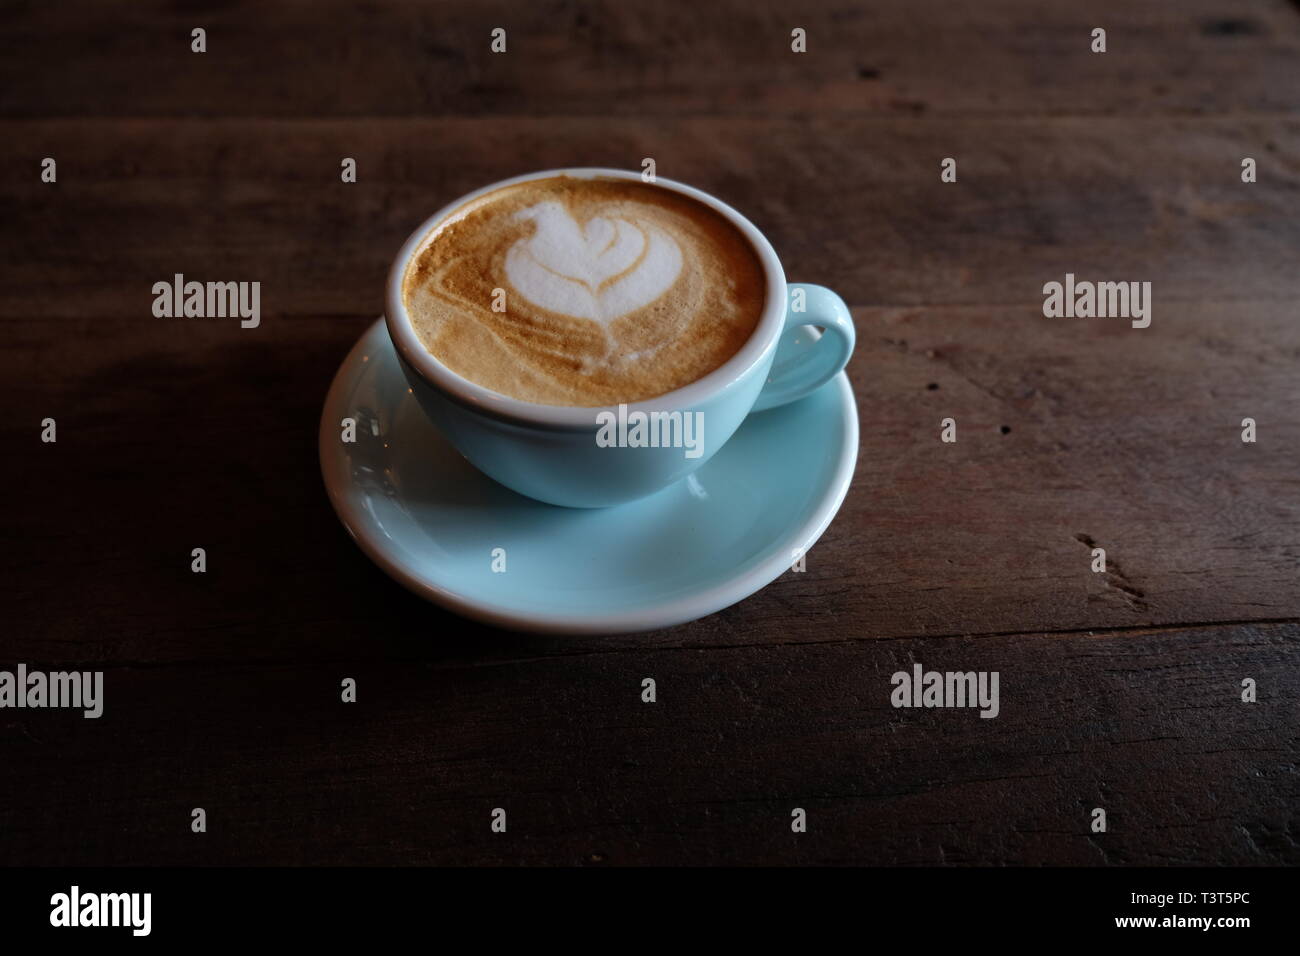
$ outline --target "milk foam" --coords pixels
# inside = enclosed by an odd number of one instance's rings
[[[436,226],[407,268],[402,294],[415,332],[425,348],[455,373],[499,393],[542,404],[597,406],[640,401],[687,385],[729,360],[752,335],[765,304],[766,276],[752,245],[728,219],[703,204],[662,187],[633,181],[558,176],[505,187],[465,204]]]
[[[581,226],[559,201],[545,201],[516,213],[517,220],[534,222],[536,230],[531,236],[515,242],[505,258],[505,274],[511,285],[530,302],[556,313],[606,323],[652,303],[674,285],[682,269],[682,253],[676,241],[652,223],[597,215]]]

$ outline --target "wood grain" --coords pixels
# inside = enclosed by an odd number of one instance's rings
[[[317,654],[275,665],[148,665],[109,670],[105,716],[91,722],[65,712],[7,712],[6,766],[21,766],[23,787],[0,804],[0,853],[20,863],[157,863],[728,864],[1128,864],[1269,864],[1298,863],[1295,705],[1300,626],[1243,626],[1225,643],[1222,629],[859,641],[712,648],[611,645],[597,640],[499,639],[487,646],[473,634],[414,642],[390,632],[361,660]],[[985,721],[972,710],[911,710],[890,707],[891,674],[918,662],[928,669],[999,671],[1001,714]],[[338,703],[339,680],[357,678],[358,703]],[[808,811],[808,832],[791,834],[789,813],[797,806]],[[208,833],[188,832],[193,807],[208,809]],[[1259,703],[1240,702],[1242,678],[1258,681]],[[640,702],[640,681],[656,678],[658,703]],[[1108,833],[1088,830],[1095,807],[1107,810]],[[507,834],[489,832],[490,813],[507,810]]]
[[[959,5],[942,0],[891,0],[884,2],[733,0],[703,4],[470,0],[443,3],[250,0],[207,7],[157,1],[114,5],[81,0],[56,4],[18,4],[8,16],[0,48],[0,116],[304,117],[375,116],[679,116],[685,114],[958,113],[1104,115],[1237,113],[1294,114],[1300,107],[1293,66],[1300,51],[1300,18],[1285,0],[1184,0],[1176,5],[1097,0],[1087,5],[1036,0]],[[206,28],[208,53],[191,53],[191,29]],[[491,30],[507,29],[507,53],[489,50]],[[1107,53],[1091,53],[1091,31],[1107,29]],[[807,54],[791,52],[791,30],[807,31]]]
[[[863,426],[858,471],[840,516],[810,555],[807,573],[791,573],[735,609],[648,641],[763,642],[1270,620],[1300,617],[1300,426],[1295,415],[1300,336],[1290,305],[1202,303],[1156,310],[1150,329],[1134,330],[1121,320],[1047,319],[1032,306],[856,309],[860,343],[850,369]],[[62,339],[53,339],[44,320],[8,321],[8,362],[25,372],[3,440],[39,449],[23,460],[40,505],[11,515],[7,581],[15,589],[13,653],[101,660],[271,660],[354,646],[358,627],[374,638],[389,630],[423,634],[430,620],[454,620],[410,597],[369,564],[337,525],[319,483],[314,433],[321,400],[339,360],[371,317],[279,320],[250,331],[221,320],[64,320]],[[59,420],[58,445],[35,444],[42,417]],[[210,572],[191,575],[188,554],[196,545],[208,549]],[[80,600],[51,621],[49,611],[70,588]],[[1107,550],[1108,574],[1090,571],[1094,545]],[[1259,442],[1241,443],[1243,417],[1257,420]],[[958,422],[957,443],[940,442],[941,419]],[[195,642],[195,629],[219,639]]]
[[[791,278],[834,286],[852,305],[1042,303],[1042,284],[1072,271],[1081,277],[1151,280],[1159,303],[1298,298],[1300,288],[1294,253],[1300,241],[1300,120],[1216,119],[902,119],[877,117],[802,121],[698,118],[667,121],[586,119],[396,121],[14,122],[1,153],[0,201],[14,211],[0,246],[12,276],[0,289],[0,316],[131,317],[149,323],[153,283],[179,272],[196,278],[260,280],[267,315],[378,314],[384,276],[403,239],[432,213],[470,190],[522,171],[576,165],[638,168],[642,156],[656,156],[658,174],[704,188],[736,206],[770,237]],[[54,185],[39,182],[40,156],[57,157],[61,179]],[[947,155],[958,159],[958,183],[941,183],[938,164]],[[1241,183],[1241,157],[1257,158],[1259,182]],[[340,160],[357,158],[359,183],[340,182]]]

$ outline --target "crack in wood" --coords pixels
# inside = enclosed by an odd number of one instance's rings
[[[1145,592],[1134,585],[1116,561],[1107,553],[1105,560],[1106,571],[1102,572],[1103,581],[1110,587],[1120,592],[1136,610],[1147,610],[1149,606],[1145,599]],[[1075,533],[1074,538],[1091,550],[1098,546],[1095,540],[1087,534]]]

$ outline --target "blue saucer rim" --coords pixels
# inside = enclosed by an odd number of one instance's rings
[[[393,579],[418,596],[462,616],[498,628],[525,633],[566,634],[577,636],[643,632],[667,628],[701,618],[742,601],[778,578],[791,566],[790,550],[800,547],[806,555],[842,507],[855,471],[859,444],[859,426],[856,405],[846,373],[842,372],[823,388],[836,388],[844,412],[840,448],[833,475],[813,514],[794,533],[785,536],[788,544],[745,573],[699,593],[679,598],[666,604],[629,612],[583,614],[579,608],[571,612],[520,615],[442,586],[409,567],[384,546],[384,537],[367,534],[364,511],[354,506],[347,493],[351,485],[330,409],[346,406],[344,391],[359,376],[360,355],[388,337],[385,321],[381,316],[360,336],[335,373],[323,404],[318,440],[318,450],[322,479],[331,503],[342,525],[366,556]]]

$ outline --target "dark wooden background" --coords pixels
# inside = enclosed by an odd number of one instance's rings
[[[12,863],[791,863],[1300,863],[1300,324],[1300,4],[1274,0],[753,3],[95,3],[6,3],[0,41],[0,320],[3,324],[4,620],[0,667],[104,669],[107,711],[98,722],[60,711],[0,711],[0,861]],[[478,628],[419,601],[371,566],[338,525],[321,486],[314,445],[320,404],[338,363],[381,308],[382,277],[402,238],[438,205],[498,177],[566,164],[637,168],[652,155],[661,175],[695,184],[738,206],[769,235],[793,279],[832,285],[852,306],[861,338],[850,371],[863,427],[858,472],[842,512],[797,573],[722,613],[666,632],[606,638],[527,637]],[[889,675],[919,660],[926,668],[1000,671],[1002,715],[891,709]],[[1154,324],[1043,318],[1041,285],[1064,274],[1154,283]],[[178,272],[190,278],[263,282],[263,323],[153,318],[151,285]],[[1110,572],[1092,574],[1089,541],[1107,549]],[[341,678],[359,680],[359,703],[339,703]],[[489,833],[491,808],[508,809],[509,833]],[[494,26],[508,29],[508,54],[488,52]],[[1092,27],[1107,28],[1109,53],[1089,52]],[[1091,834],[1089,812],[1106,807],[1110,832]],[[206,808],[209,832],[190,833],[190,808]],[[44,156],[58,159],[58,184],[38,180]],[[339,182],[344,156],[357,158],[359,183]],[[958,184],[938,180],[945,156],[958,158]],[[38,441],[44,417],[58,419],[57,445]],[[658,680],[659,703],[639,702],[643,677]],[[945,416],[959,421],[957,444],[937,440]],[[1257,419],[1258,444],[1240,442],[1241,418]],[[790,833],[794,806],[808,809],[808,833]],[[208,30],[208,53],[189,52],[194,26]],[[789,52],[793,27],[807,29],[808,53]],[[208,549],[208,573],[189,572],[195,546]],[[1244,156],[1258,160],[1258,183],[1239,181]],[[1258,681],[1259,703],[1239,702],[1245,677]]]

